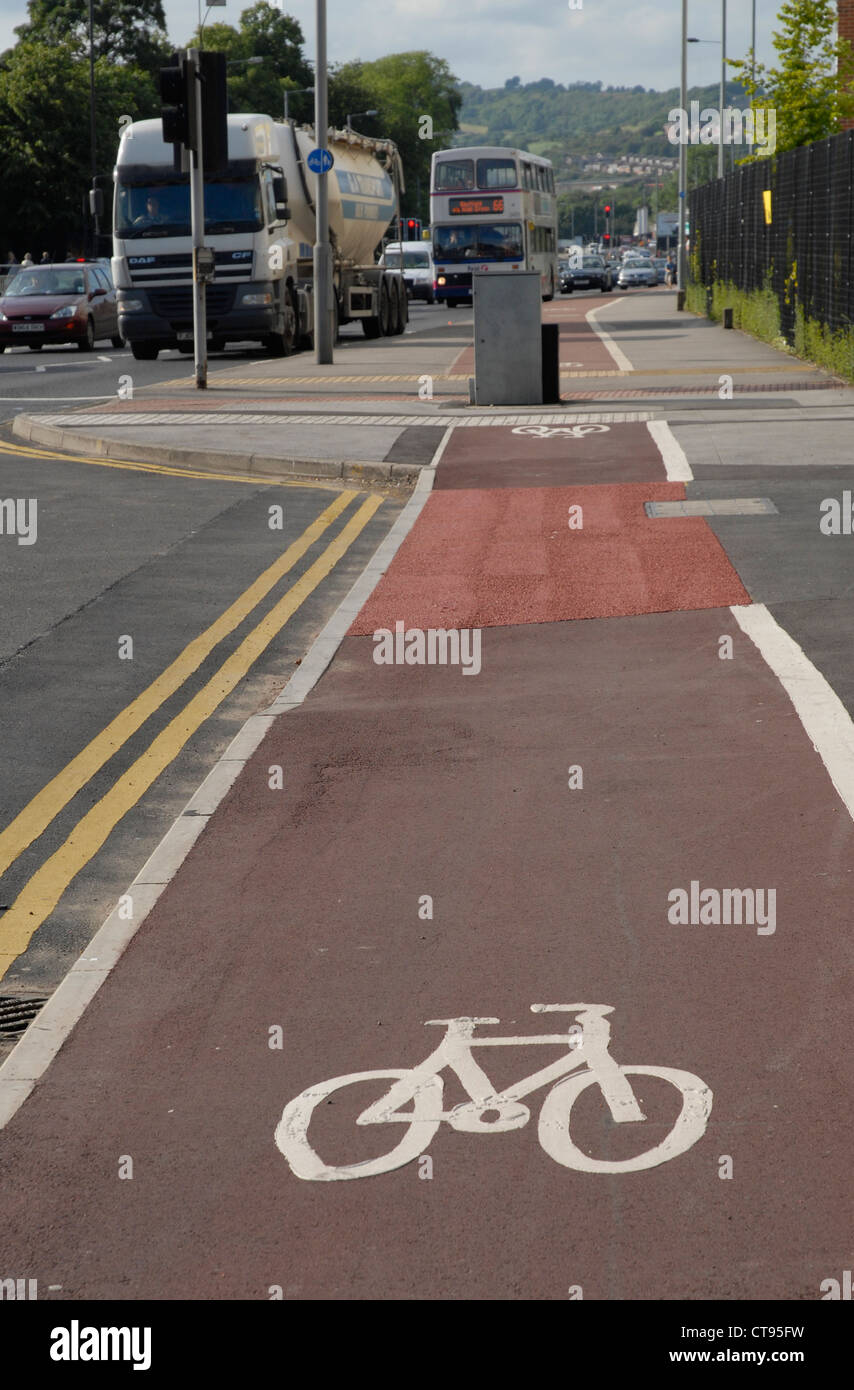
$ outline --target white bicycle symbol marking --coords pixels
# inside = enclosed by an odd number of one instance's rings
[[[611,427],[603,424],[589,424],[570,427],[547,427],[542,425],[515,427],[511,431],[515,434],[530,435],[544,439],[559,436],[575,438],[581,438],[588,434],[595,433],[609,432]]]
[[[413,1068],[361,1072],[340,1076],[308,1088],[286,1106],[275,1132],[275,1141],[297,1178],[324,1181],[368,1177],[392,1171],[422,1156],[443,1121],[457,1130],[476,1134],[504,1132],[525,1126],[531,1114],[522,1099],[543,1086],[551,1086],[543,1101],[538,1124],[538,1140],[547,1154],[563,1167],[594,1173],[632,1172],[654,1167],[687,1151],[704,1133],[712,1105],[713,1093],[700,1078],[686,1071],[664,1067],[619,1065],[609,1054],[611,1006],[581,1004],[532,1004],[534,1013],[566,1012],[578,1015],[579,1023],[559,1034],[515,1037],[474,1037],[476,1026],[499,1024],[499,1019],[463,1017],[428,1021],[424,1026],[445,1026],[447,1033],[425,1061]],[[629,1075],[662,1078],[682,1093],[681,1111],[668,1134],[652,1148],[632,1158],[619,1160],[596,1159],[579,1149],[569,1133],[573,1103],[588,1086],[598,1085],[616,1124],[646,1120],[628,1079]],[[337,1166],[327,1165],[310,1146],[308,1132],[314,1110],[334,1093],[352,1084],[380,1080],[393,1084],[357,1117],[357,1125],[400,1123],[408,1126],[404,1136],[389,1152],[375,1159]],[[473,1057],[474,1047],[503,1047],[522,1045],[564,1045],[569,1053],[504,1090],[498,1092]],[[471,1100],[443,1111],[443,1069],[455,1073]]]

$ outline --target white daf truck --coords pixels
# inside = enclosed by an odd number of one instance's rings
[[[230,342],[259,342],[276,357],[311,344],[313,333],[313,259],[316,179],[305,162],[315,143],[313,129],[257,114],[228,115],[228,165],[225,172],[205,178],[205,244],[215,251],[215,277],[206,289],[208,344],[215,351]],[[153,360],[163,348],[193,351],[192,254],[188,174],[175,171],[172,146],[164,143],[160,119],[129,123],[123,128],[115,170],[112,273],[118,296],[120,330],[137,360]],[[403,332],[407,319],[406,293],[400,273],[375,264],[374,254],[390,222],[398,216],[403,173],[395,144],[345,131],[330,131],[327,142],[335,161],[327,179],[337,325],[360,319],[367,338]]]

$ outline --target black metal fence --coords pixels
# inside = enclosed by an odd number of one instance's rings
[[[854,230],[854,130],[737,168],[723,179],[702,186],[689,194],[692,278],[706,286],[725,280],[746,291],[770,287],[779,299],[782,332],[790,342],[794,342],[796,305],[808,316],[833,331],[850,329],[854,320],[854,288],[852,284],[852,234]],[[763,192],[771,191],[771,223],[766,223]]]

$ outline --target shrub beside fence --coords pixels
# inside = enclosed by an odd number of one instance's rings
[[[690,269],[687,306],[718,319],[724,306],[734,308],[734,324],[770,342],[777,340],[835,372],[854,378],[854,288],[852,284],[852,239],[854,235],[854,135],[854,130],[747,165],[690,193]],[[766,198],[770,191],[770,223],[766,222]]]

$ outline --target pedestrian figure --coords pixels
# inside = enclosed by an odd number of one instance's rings
[[[41,264],[47,264],[51,263],[51,254],[47,251],[43,251],[41,258]]]
[[[21,264],[22,267],[28,267],[33,265],[34,263],[32,256],[30,252],[26,252]]]
[[[668,258],[666,266],[665,282],[668,287],[672,287],[676,271],[676,265],[671,254]]]

